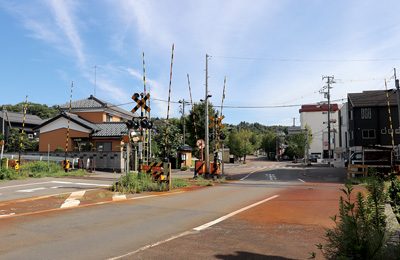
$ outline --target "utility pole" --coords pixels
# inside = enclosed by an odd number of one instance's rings
[[[96,76],[97,72],[96,74],[97,70],[96,72],[97,68],[97,66],[96,64],[93,68],[92,66],[92,70],[94,67],[95,71],[94,86],[94,98],[96,95],[96,78],[97,74]]]
[[[4,127],[5,121],[4,117],[5,115],[5,106],[3,106],[2,111],[2,132],[3,138],[5,139],[5,125]],[[1,146],[1,155],[0,162],[2,161],[4,150],[4,144],[5,140],[4,140],[3,141],[3,142]]]
[[[208,176],[210,168],[209,155],[209,123],[208,118],[209,120],[208,107],[208,96],[209,98],[208,91],[208,64],[209,56],[210,55],[206,54],[206,79],[205,98],[205,162],[206,160],[205,167],[205,176]]]
[[[331,166],[331,137],[330,139],[331,133],[331,128],[330,124],[331,122],[330,115],[331,111],[330,98],[330,94],[331,84],[336,83],[333,81],[334,77],[335,76],[322,76],[322,80],[327,79],[327,86],[323,87],[326,88],[327,88],[327,92],[323,92],[327,94],[326,96],[328,100],[328,166]]]
[[[400,128],[400,87],[399,80],[397,78],[396,73],[396,69],[394,68],[395,85],[397,90],[397,95],[398,111],[399,123],[398,127]]]

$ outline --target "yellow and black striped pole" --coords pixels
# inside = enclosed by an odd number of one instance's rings
[[[23,145],[24,128],[25,122],[26,114],[28,99],[28,95],[26,95],[26,99],[23,110],[23,119],[21,135],[20,140],[19,157],[19,163],[21,163],[21,156]]]
[[[393,150],[394,148],[394,142],[393,127],[391,115],[390,105],[388,92],[386,79],[385,78],[385,83],[386,93],[388,109],[389,118],[390,128],[391,139]]]
[[[144,157],[144,163],[148,162],[149,160],[149,132],[148,128],[146,128],[145,135],[145,140],[144,145],[145,143],[144,152],[145,150]],[[144,93],[145,97],[147,92],[146,86],[145,73],[145,55],[143,51],[143,75]],[[149,113],[146,109],[145,113],[145,117],[150,121],[149,115],[150,111]],[[145,105],[147,101],[146,99],[145,103]]]
[[[172,76],[173,61],[174,49],[174,45],[173,43],[172,48],[171,64],[170,75],[169,89],[168,104],[167,112],[166,127],[165,143],[164,150],[164,159],[167,163],[168,160],[167,153],[167,145],[168,135],[169,119],[170,101],[171,94]]]
[[[73,81],[71,85],[70,102],[69,108],[68,121],[67,127],[66,140],[65,157],[65,162],[67,159],[67,155],[69,143],[69,139],[70,125],[71,110],[72,106],[72,101],[73,85]]]

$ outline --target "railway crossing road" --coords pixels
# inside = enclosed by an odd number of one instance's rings
[[[280,167],[285,163],[257,162],[236,167],[231,177],[236,180],[212,187],[192,188],[185,188],[169,192],[140,194],[134,198],[97,205],[69,207],[59,210],[30,215],[11,216],[0,219],[0,254],[2,259],[208,259],[221,253],[229,255],[244,251],[265,256],[300,257],[305,260],[309,253],[320,240],[329,219],[336,211],[338,188],[343,186],[338,183],[333,183],[328,179],[338,177],[327,168],[310,171],[298,168]],[[0,183],[0,193],[15,194],[12,196],[26,196],[56,190],[70,189],[75,192],[100,185],[108,185],[107,181],[74,179],[46,179],[38,181],[14,184]],[[287,247],[288,252],[278,247],[283,243],[295,243]],[[268,245],[260,245],[260,238],[268,241]],[[260,222],[269,225],[267,229],[260,227]],[[298,181],[300,175],[306,183]],[[173,243],[174,248],[168,248],[169,243]],[[310,184],[312,179],[320,183]],[[153,257],[154,249],[158,255]],[[304,241],[304,235],[310,240]],[[276,251],[267,251],[274,247]]]

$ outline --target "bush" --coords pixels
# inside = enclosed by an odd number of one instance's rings
[[[346,183],[345,189],[341,189],[345,195],[340,197],[339,208],[339,216],[335,216],[331,219],[336,223],[336,227],[327,230],[326,236],[327,242],[326,246],[316,245],[323,254],[326,259],[392,259],[385,257],[388,237],[385,219],[384,210],[385,194],[383,181],[376,176],[369,178],[366,186],[368,193],[366,197],[360,192],[357,193],[355,202],[351,201],[353,187],[350,183]],[[315,258],[316,254],[312,253],[311,259]]]
[[[190,169],[190,166],[181,166],[181,171],[185,171]]]
[[[389,201],[392,207],[394,213],[399,222],[400,222],[400,178],[396,175],[389,175],[389,177],[390,181],[389,181],[387,189],[389,198]]]
[[[135,173],[129,172],[125,176],[121,176],[120,180],[112,185],[111,190],[122,193],[139,193],[145,191],[163,191],[168,190],[168,186],[164,183],[160,183],[154,182],[149,174],[141,173]]]
[[[38,178],[48,176],[50,176],[60,171],[63,171],[63,168],[58,164],[54,162],[50,162],[50,163],[43,161],[39,161],[35,162],[30,162],[22,165],[20,169],[28,169],[30,173],[34,178]]]
[[[17,171],[16,171],[12,168],[11,167],[7,168],[3,167],[4,168],[0,168],[0,180],[13,180],[26,178],[24,176],[20,176],[22,175]]]

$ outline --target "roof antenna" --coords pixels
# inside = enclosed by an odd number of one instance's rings
[[[96,74],[97,66],[96,64],[93,68],[92,66],[92,70],[94,67],[95,71],[94,84],[94,98],[96,95]]]

